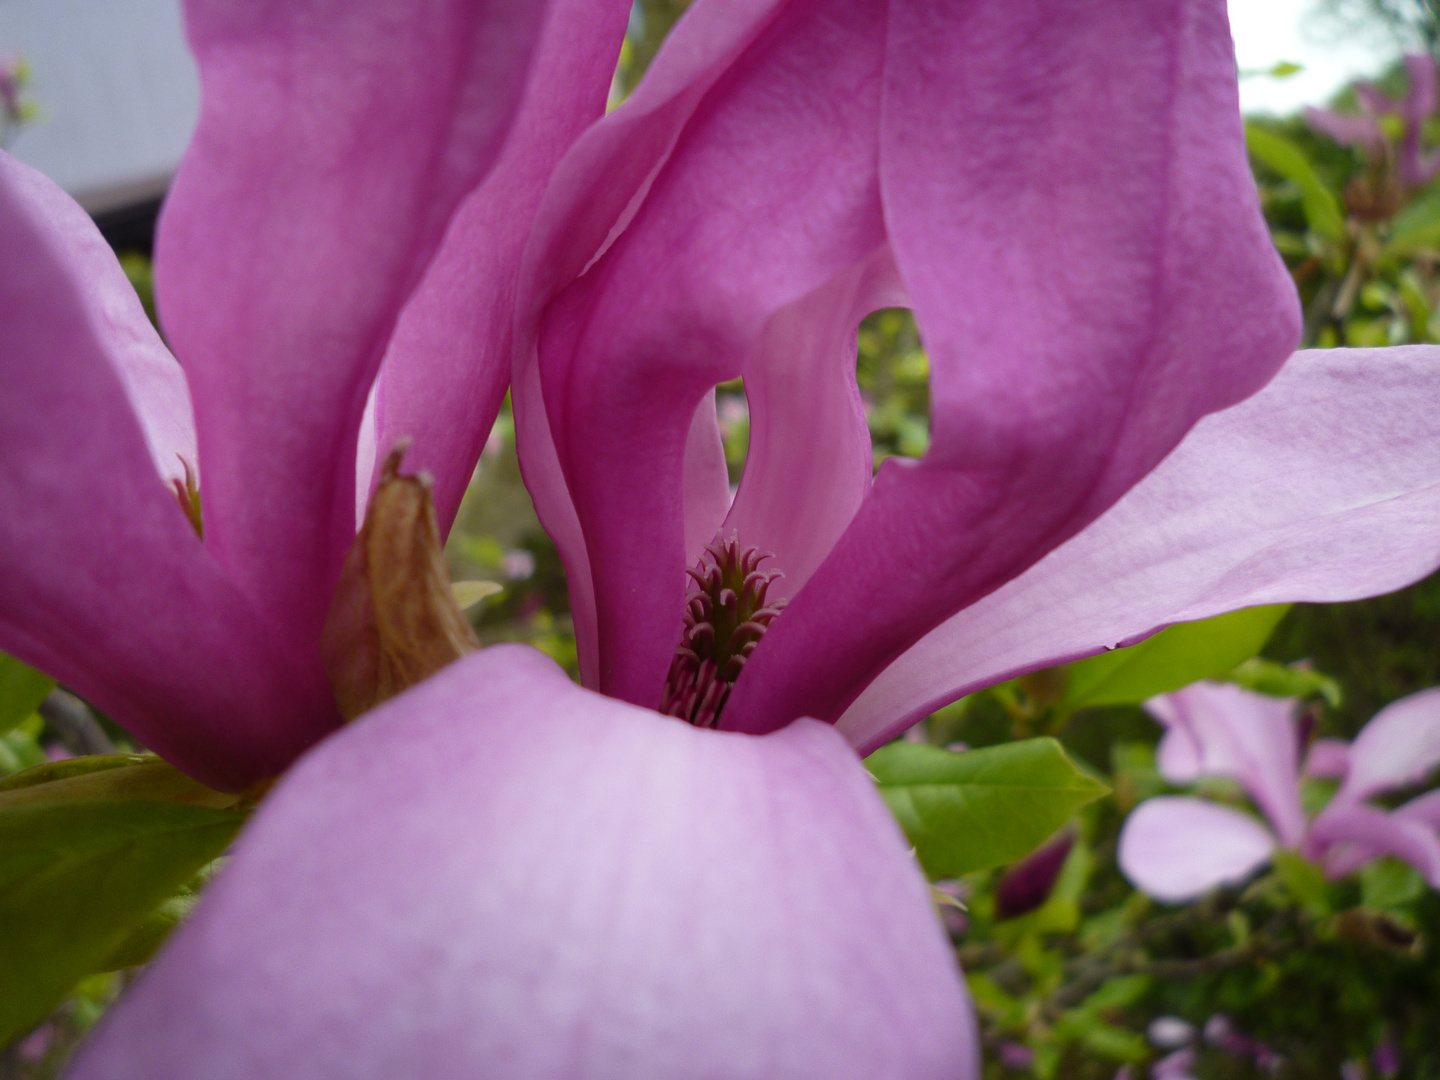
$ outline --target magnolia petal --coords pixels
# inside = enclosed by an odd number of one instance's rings
[[[843,532],[870,488],[873,469],[871,440],[855,377],[857,325],[865,315],[879,307],[904,305],[905,301],[888,247],[883,249],[810,295],[771,316],[745,365],[744,378],[751,419],[750,438],[744,475],[726,523],[745,544],[775,554],[771,566],[784,574],[771,585],[768,596],[788,599],[807,581]]]
[[[908,0],[890,4],[879,153],[887,233],[930,360],[930,448],[919,464],[888,460],[844,536],[744,668],[721,722],[740,730],[765,731],[803,715],[835,720],[888,663],[946,619],[1013,578],[1104,512],[1168,453],[1198,419],[1263,387],[1299,341],[1300,313],[1293,286],[1264,225],[1244,149],[1224,0],[1128,0],[1035,5],[1003,0]]]
[[[1440,688],[1432,688],[1399,700],[1385,707],[1368,722],[1350,745],[1348,774],[1335,799],[1340,802],[1357,801],[1378,793],[1419,781],[1440,761]]]
[[[627,0],[551,0],[515,123],[493,170],[459,208],[427,274],[404,311],[388,346],[379,381],[378,444],[387,450],[399,438],[411,438],[406,465],[432,475],[436,514],[443,535],[448,533],[510,380],[516,291],[522,251],[552,168],[581,131],[602,115],[631,6]]]
[[[713,541],[730,507],[730,492],[728,470],[716,407],[716,395],[713,388],[703,396],[692,417],[685,444],[683,482],[684,543],[687,562],[694,565],[705,546]]]
[[[46,230],[54,251],[64,253],[80,303],[93,321],[143,431],[155,468],[164,479],[185,482],[187,462],[194,476],[198,469],[193,413],[184,373],[159,337],[112,250],[84,210],[44,175],[0,150],[0,175],[16,211],[25,213],[36,226]]]
[[[1117,856],[1121,870],[1138,889],[1159,900],[1176,903],[1191,900],[1218,885],[1242,880],[1268,860],[1277,845],[1274,836],[1253,818],[1238,811],[1200,799],[1176,796],[1161,796],[1144,801],[1127,819],[1120,834]]]
[[[1373,116],[1347,114],[1307,107],[1303,112],[1306,124],[1314,130],[1343,145],[1361,147],[1374,156],[1383,153],[1387,142],[1386,137],[1377,120]]]
[[[202,79],[202,108],[195,136],[170,191],[157,238],[157,291],[162,320],[191,382],[204,469],[207,545],[268,613],[291,649],[312,649],[327,610],[328,594],[355,529],[354,499],[357,434],[366,397],[399,311],[429,262],[455,207],[485,174],[500,147],[518,102],[546,4],[529,0],[436,0],[415,6],[368,0],[339,4],[310,0],[281,4],[186,0],[186,26]]]
[[[1413,799],[1397,808],[1394,812],[1402,817],[1422,822],[1434,829],[1440,830],[1440,788]]]
[[[77,1080],[189,1077],[386,1078],[636,1078],[978,1077],[973,1019],[950,949],[904,841],[852,751],[824,725],[805,720],[764,740],[704,731],[581,690],[532,649],[502,646],[469,656],[348,728],[297,765],[262,806],[219,878],[143,980],[108,1013],[69,1074]]]
[[[1202,776],[1223,776],[1238,780],[1265,814],[1284,846],[1297,847],[1305,834],[1306,818],[1300,802],[1298,773],[1300,746],[1294,718],[1295,701],[1258,694],[1233,685],[1203,681],[1146,703],[1146,709],[1170,726],[1169,736],[1187,738],[1194,750],[1196,769],[1188,775],[1173,775],[1166,770],[1166,754],[1157,754],[1163,776],[1175,782]]]
[[[1423,821],[1389,812],[1365,804],[1339,805],[1333,803],[1312,822],[1307,847],[1322,854],[1327,874],[1334,879],[1344,876],[1370,860],[1384,854],[1393,855],[1411,864],[1433,887],[1440,888],[1440,839],[1433,828]]]
[[[1349,770],[1350,745],[1343,740],[1328,738],[1319,738],[1312,743],[1306,756],[1303,773],[1308,776],[1339,779],[1343,780]]]
[[[0,323],[4,328],[0,355],[0,527],[0,648],[45,671],[88,699],[146,744],[205,783],[233,790],[278,771],[338,721],[317,659],[308,669],[283,652],[271,628],[208,555],[157,467],[130,395],[145,395],[152,434],[165,431],[174,384],[132,319],[136,310],[119,298],[113,258],[104,262],[65,206],[58,225],[43,215],[55,206],[53,195],[22,167],[0,153]]]
[[[813,2],[788,5],[770,20],[691,116],[628,224],[602,256],[549,307],[542,327],[538,354],[550,430],[586,540],[597,596],[601,690],[637,704],[656,705],[675,648],[684,598],[683,474],[685,441],[693,411],[709,388],[739,375],[769,317],[868,258],[884,241],[874,151],[879,106],[883,3],[863,0],[843,5]],[[591,186],[609,187],[610,176],[594,175]],[[684,50],[684,38],[666,48]]]
[[[1440,395],[1440,349],[1425,345],[1376,350],[1331,350],[1299,352],[1273,382],[1249,400],[1202,421],[1180,447],[1101,519],[1020,577],[941,625],[878,677],[841,719],[839,727],[862,753],[879,746],[929,711],[970,691],[1022,673],[1137,641],[1172,623],[1200,619],[1244,607],[1278,602],[1351,600],[1391,591],[1425,576],[1440,563],[1440,415],[1431,405]]]

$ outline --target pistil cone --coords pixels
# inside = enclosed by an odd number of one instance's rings
[[[322,656],[340,712],[348,721],[394,696],[480,646],[473,629],[455,600],[439,536],[428,475],[403,476],[398,472],[408,442],[400,442],[388,455],[362,527],[347,554],[321,637]]]

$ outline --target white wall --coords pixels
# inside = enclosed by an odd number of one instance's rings
[[[28,92],[41,108],[41,119],[21,130],[8,148],[12,154],[50,176],[94,213],[160,194],[176,166],[195,123],[199,98],[197,76],[184,43],[177,0],[0,0],[0,55],[19,53],[29,62],[32,78]]]

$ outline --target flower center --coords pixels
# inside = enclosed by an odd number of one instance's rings
[[[732,687],[747,660],[785,604],[784,600],[766,604],[768,587],[783,575],[777,570],[761,571],[758,565],[774,556],[740,545],[735,534],[708,544],[697,564],[687,571],[693,582],[687,595],[682,638],[669,672],[660,711],[702,727],[715,728]]]

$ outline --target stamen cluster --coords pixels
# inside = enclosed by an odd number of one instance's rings
[[[767,591],[773,582],[783,576],[778,570],[760,571],[760,563],[774,556],[752,547],[741,548],[736,535],[708,544],[696,566],[686,571],[693,580],[686,600],[682,638],[669,672],[660,711],[702,727],[715,727],[733,686],[747,660],[785,604],[785,600],[767,603]]]

